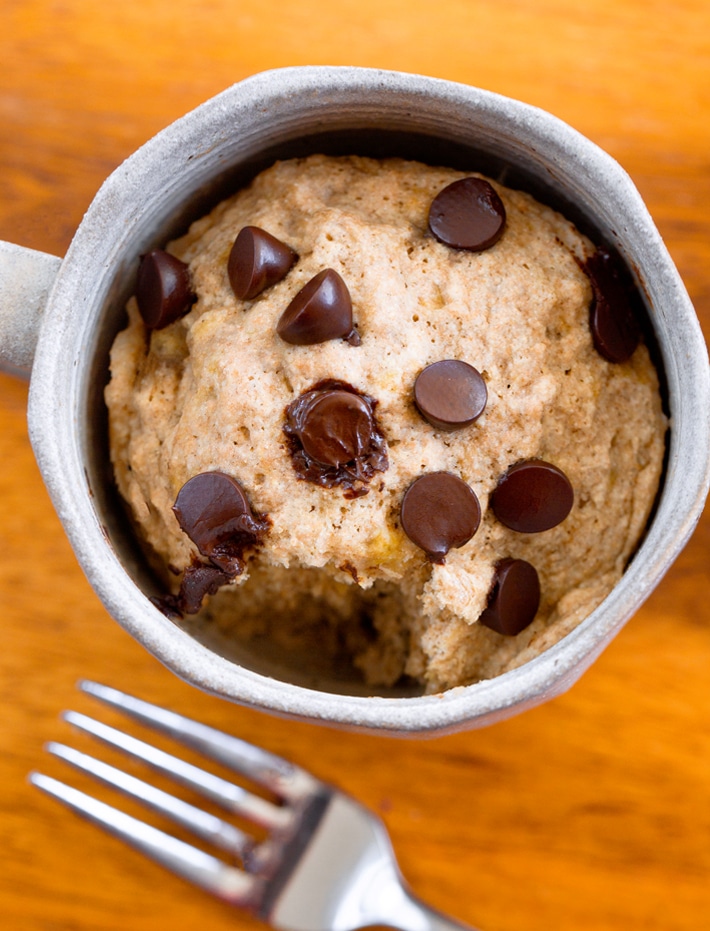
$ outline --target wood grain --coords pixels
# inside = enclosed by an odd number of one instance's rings
[[[630,931],[691,931],[710,926],[710,698],[707,685],[710,666],[710,522],[707,517],[657,591],[580,683],[552,703],[489,729],[426,741],[392,739],[336,731],[261,715],[197,692],[166,671],[107,616],[75,562],[35,466],[25,427],[27,386],[0,374],[0,586],[4,648],[0,652],[0,911],[2,926],[17,931],[126,931],[257,928],[259,924],[194,890],[69,814],[26,784],[32,768],[64,774],[42,751],[43,742],[71,736],[57,714],[68,705],[90,711],[92,703],[73,689],[78,677],[88,676],[125,687],[247,737],[314,768],[380,812],[389,827],[404,873],[421,897],[487,931]],[[0,238],[63,255],[98,185],[123,158],[161,127],[214,93],[257,70],[292,64],[358,64],[424,73],[475,84],[540,105],[568,121],[618,158],[637,183],[686,282],[706,334],[710,325],[710,8],[704,0],[536,0],[438,0],[334,0],[278,4],[263,0],[159,0],[106,4],[85,0],[4,0],[0,47]]]

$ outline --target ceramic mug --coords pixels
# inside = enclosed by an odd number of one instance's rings
[[[707,352],[692,305],[655,226],[631,180],[615,161],[570,127],[539,109],[472,87],[415,75],[347,67],[296,67],[261,73],[233,86],[169,126],[120,165],[99,190],[63,260],[3,243],[0,249],[0,356],[5,367],[31,372],[28,418],[31,440],[44,480],[81,566],[110,614],[153,654],[185,680],[219,696],[260,709],[309,720],[394,734],[435,734],[486,725],[562,693],[584,672],[657,584],[688,539],[700,515],[709,486],[710,394]],[[123,307],[134,286],[138,256],[184,231],[190,221],[275,159],[317,151],[403,156],[482,172],[528,191],[565,214],[595,240],[618,248],[645,299],[663,373],[671,422],[666,472],[655,512],[643,542],[622,579],[605,601],[566,638],[516,670],[438,695],[364,694],[335,676],[305,685],[296,670],[249,651],[231,653],[227,646],[165,617],[149,600],[152,582],[127,527],[110,478],[103,399],[109,347],[124,318]]]

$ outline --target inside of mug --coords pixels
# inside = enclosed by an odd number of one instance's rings
[[[189,225],[223,199],[248,183],[254,176],[277,160],[317,153],[363,155],[377,157],[398,156],[467,171],[480,172],[512,188],[521,189],[562,213],[596,244],[615,247],[611,230],[577,202],[572,191],[549,170],[535,171],[503,156],[492,147],[473,147],[459,139],[407,130],[353,128],[314,132],[280,139],[219,171],[215,177],[182,202],[180,209],[167,216],[142,248],[154,248],[185,232]],[[125,303],[134,290],[139,253],[133,261],[117,271],[102,311],[104,321],[96,330],[96,344],[92,352],[93,366],[86,374],[84,397],[87,431],[84,440],[87,474],[95,506],[106,535],[135,583],[149,597],[162,595],[162,587],[152,574],[114,483],[108,449],[107,415],[102,393],[108,381],[109,349],[117,332],[125,325]],[[276,679],[327,692],[357,695],[373,695],[373,688],[367,686],[345,656],[325,662],[312,651],[299,653],[259,639],[247,643],[219,634],[214,627],[195,618],[175,621],[211,650],[244,668]],[[407,681],[375,692],[390,697],[421,694],[421,687]],[[645,337],[663,385],[663,361],[657,349],[651,324],[645,319]],[[146,610],[153,610],[146,598]]]

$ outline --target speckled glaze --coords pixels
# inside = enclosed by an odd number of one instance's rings
[[[122,164],[101,187],[60,267],[42,318],[31,378],[29,413],[31,439],[42,473],[80,564],[111,615],[178,676],[216,695],[263,710],[320,722],[401,735],[431,735],[490,724],[559,694],[574,684],[654,588],[692,533],[707,495],[710,401],[707,353],[693,308],[666,249],[634,185],[616,162],[577,132],[543,111],[475,88],[414,75],[356,68],[304,67],[262,73],[232,87],[168,127]],[[423,134],[435,157],[464,146],[481,153],[480,168],[515,186],[517,180],[574,205],[575,220],[583,216],[595,233],[620,249],[646,298],[665,376],[672,425],[665,482],[653,522],[639,551],[618,587],[588,619],[557,645],[520,668],[488,681],[430,696],[344,694],[330,684],[307,687],[228,656],[167,618],[150,603],[139,557],[116,516],[117,506],[108,488],[101,391],[106,378],[107,349],[122,320],[122,305],[135,280],[136,256],[178,232],[225,187],[224,178],[238,181],[240,166],[258,167],[277,156],[319,147],[302,139],[326,131],[364,139],[365,129],[388,140],[389,151],[411,156],[410,134]]]

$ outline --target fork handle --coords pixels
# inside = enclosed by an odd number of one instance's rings
[[[370,903],[375,907],[369,916],[372,924],[382,924],[400,931],[478,931],[473,926],[462,923],[447,916],[423,902],[411,893],[401,878],[392,876],[389,882],[382,886],[376,902]]]
[[[445,915],[405,892],[405,904],[401,912],[396,918],[395,926],[402,931],[477,931],[472,926],[464,924]]]

